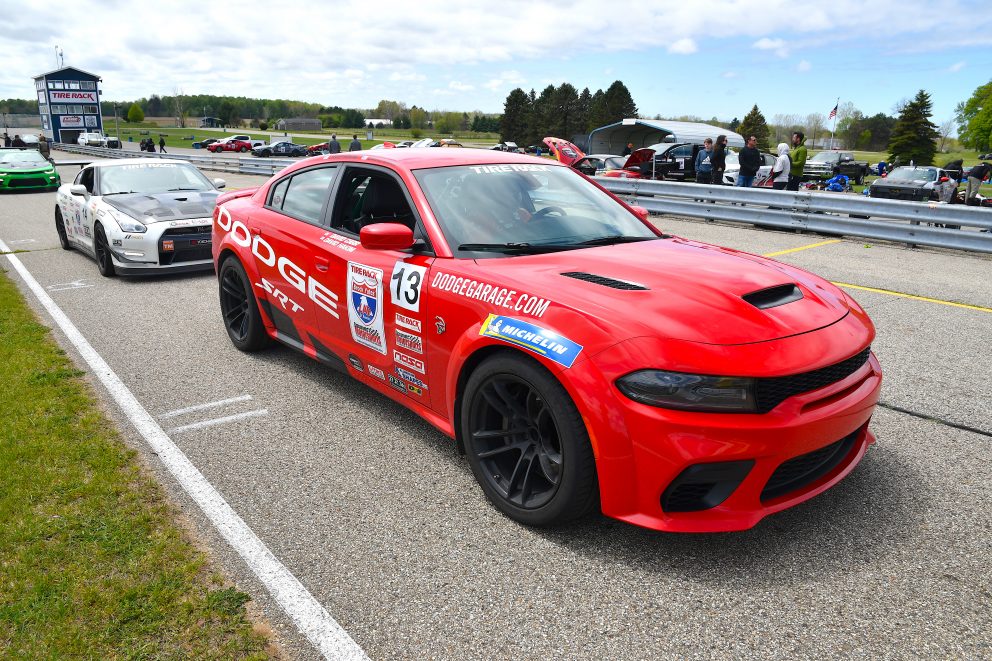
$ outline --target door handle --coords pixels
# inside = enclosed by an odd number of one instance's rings
[[[319,256],[315,258],[315,265],[317,270],[323,272],[328,272],[330,263],[328,259]]]

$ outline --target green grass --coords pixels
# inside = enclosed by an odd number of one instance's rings
[[[53,341],[47,328],[38,323],[10,279],[0,272],[0,409],[4,418],[0,428],[0,658],[83,658],[106,659],[268,658],[266,639],[254,630],[243,609],[248,596],[224,584],[224,580],[207,566],[205,556],[193,547],[173,519],[175,513],[152,478],[139,466],[135,453],[124,446],[112,424],[98,406],[80,372]]]

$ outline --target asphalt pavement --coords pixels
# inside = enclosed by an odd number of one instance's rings
[[[410,658],[989,658],[992,654],[992,402],[990,338],[992,314],[992,258],[845,239],[775,257],[839,282],[935,299],[929,302],[860,288],[847,291],[867,309],[879,331],[874,347],[885,372],[882,401],[871,425],[879,439],[859,467],[835,488],[796,508],[771,516],[746,533],[710,535],[658,534],[598,516],[556,531],[528,529],[505,518],[489,506],[454,443],[399,405],[285,347],[247,356],[233,348],[221,323],[214,274],[160,278],[101,278],[89,257],[60,249],[53,222],[54,193],[24,193],[0,198],[0,239],[21,253],[21,261],[185,453],[277,557],[373,659]],[[317,653],[157,461],[99,385],[94,386],[128,442],[138,449],[223,571],[254,598],[291,657],[313,659]],[[765,255],[823,242],[830,238],[663,217],[657,222],[669,232]],[[222,174],[230,187],[255,186],[262,177]],[[79,168],[61,167],[64,180],[73,177]],[[174,412],[221,401],[216,407]],[[196,425],[228,417],[224,424]]]

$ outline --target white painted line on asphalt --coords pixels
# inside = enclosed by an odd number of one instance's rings
[[[365,653],[289,570],[282,564],[168,436],[128,388],[29,272],[16,255],[8,254],[7,258],[29,288],[76,349],[128,418],[170,472],[228,542],[241,556],[277,602],[302,632],[327,659],[368,659]],[[0,239],[0,251],[7,252],[9,248]]]
[[[77,280],[73,282],[52,284],[46,288],[50,291],[62,291],[81,288],[93,287],[93,284],[85,284],[85,280]]]
[[[172,428],[166,430],[170,433],[178,433],[208,427],[214,426],[249,418],[264,416],[268,414],[267,408],[232,415],[198,422]]]
[[[163,419],[180,416],[189,413],[224,406],[229,404],[252,400],[252,395],[243,395],[241,396],[224,399],[170,411],[159,415],[159,419]]]
[[[9,241],[10,246],[17,245],[28,244],[32,243],[36,243],[36,239],[23,239],[19,240],[13,240]]]

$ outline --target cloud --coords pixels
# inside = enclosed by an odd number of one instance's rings
[[[475,86],[470,84],[465,84],[458,81],[450,81],[448,85],[449,89],[462,92],[471,91],[475,89]]]
[[[962,70],[966,66],[966,62],[960,61],[947,68],[948,72],[956,73]]]
[[[778,57],[783,58],[787,57],[789,53],[786,42],[779,38],[773,39],[766,37],[760,39],[753,44],[753,48],[760,50],[773,51]]]
[[[698,48],[694,40],[690,38],[682,38],[672,43],[668,48],[668,53],[679,54],[691,54],[697,52]]]
[[[811,63],[807,60],[803,59],[796,65],[796,70],[800,72],[806,72],[810,71],[812,67]]]
[[[495,92],[513,87],[518,87],[523,85],[526,81],[519,71],[513,70],[501,72],[498,77],[490,79],[481,85],[484,88]]]
[[[721,74],[722,77],[726,79],[731,79],[736,78],[740,75],[736,72],[734,71],[726,71]]]
[[[391,81],[420,82],[427,79],[426,75],[412,71],[393,71],[388,78]]]

